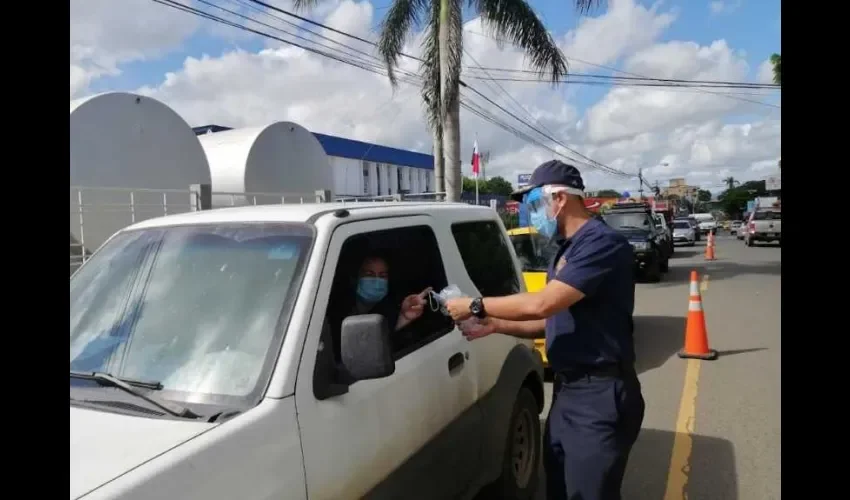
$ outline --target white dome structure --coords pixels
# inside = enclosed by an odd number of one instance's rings
[[[275,122],[265,126],[230,130],[198,136],[209,163],[213,193],[233,193],[234,195],[213,194],[213,207],[241,204],[295,202],[312,202],[316,199],[308,197],[319,190],[333,190],[334,183],[333,172],[329,159],[321,144],[312,133],[300,125],[289,122]],[[282,196],[249,196],[253,193],[274,193]],[[247,197],[235,196],[247,192]]]
[[[191,209],[190,184],[210,184],[210,170],[203,150],[192,128],[171,108],[152,98],[125,92],[110,92],[72,101],[70,105],[70,174],[71,196],[71,239],[91,253],[116,231],[134,222],[168,213],[186,212]],[[82,209],[78,203],[82,197]]]

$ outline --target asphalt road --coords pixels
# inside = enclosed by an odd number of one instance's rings
[[[693,500],[768,500],[781,498],[781,396],[781,331],[779,310],[781,299],[781,249],[774,245],[750,248],[726,233],[720,233],[716,240],[716,261],[704,261],[704,240],[691,248],[678,246],[668,272],[659,284],[637,284],[635,313],[637,365],[647,406],[642,432],[631,455],[622,496],[628,500],[688,499]],[[697,270],[704,281],[702,295],[710,346],[720,353],[715,361],[687,361],[677,357],[676,352],[682,348],[688,301],[689,277],[691,270]],[[547,383],[547,406],[541,418],[544,422],[551,395],[551,383]],[[537,499],[545,499],[544,482],[542,476]]]

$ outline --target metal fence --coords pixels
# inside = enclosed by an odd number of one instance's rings
[[[321,203],[333,201],[347,203],[370,202],[441,201],[445,199],[445,193],[439,192],[374,196],[342,196],[332,197],[329,190],[319,190],[312,193],[248,193],[212,191],[211,185],[193,185],[183,189],[110,188],[70,186],[70,274],[74,273],[106,239],[122,228],[152,218],[215,208],[258,205]],[[479,197],[479,204],[499,209],[490,198]],[[475,204],[475,199],[463,198],[463,202]]]

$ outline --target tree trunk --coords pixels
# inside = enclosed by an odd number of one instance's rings
[[[439,49],[440,79],[440,110],[442,125],[443,160],[444,164],[446,201],[460,201],[460,195],[462,188],[460,170],[460,157],[459,104],[458,89],[449,89],[447,81],[450,49],[448,45],[450,32],[453,28],[450,24],[450,2],[459,0],[440,0],[440,9],[438,39]],[[455,98],[448,102],[446,95],[451,93],[454,91]]]
[[[435,184],[433,187],[433,191],[437,193],[445,193],[444,168],[443,140],[442,136],[441,127],[432,127],[433,148]],[[436,197],[437,201],[443,199],[445,196],[441,194]]]
[[[457,202],[461,200],[462,184],[460,149],[459,99],[456,98],[451,101],[443,126],[444,134],[443,140],[444,144],[444,159],[447,170],[445,185],[446,187],[446,200],[452,202]]]

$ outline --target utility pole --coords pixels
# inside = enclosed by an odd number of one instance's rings
[[[639,177],[639,192],[640,200],[643,201],[643,183],[642,168],[639,168],[638,179]]]

